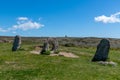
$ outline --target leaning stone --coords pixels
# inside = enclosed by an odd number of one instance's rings
[[[45,54],[43,53],[49,50],[49,45],[48,40],[45,40],[43,47],[40,53],[43,54]]]
[[[13,51],[15,51],[19,49],[21,44],[21,37],[17,35],[16,35],[14,39],[12,50]]]
[[[108,55],[110,47],[110,44],[108,40],[106,39],[102,39],[98,45],[97,48],[97,50],[92,60],[93,62],[96,61],[106,61],[108,59]]]
[[[57,40],[55,39],[54,38],[52,45],[52,49],[50,50],[56,52],[58,49],[59,45]]]

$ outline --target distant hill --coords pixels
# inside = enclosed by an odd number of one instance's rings
[[[100,40],[104,38],[87,37],[80,38],[78,37],[57,37],[57,41],[58,40],[60,45],[73,46],[89,47],[96,47],[100,41]],[[43,43],[43,40],[47,39],[49,37],[22,37],[22,42],[29,43]],[[110,41],[111,47],[112,48],[120,48],[120,39],[110,38],[106,38]],[[0,42],[7,42],[11,43],[13,41],[14,37],[10,36],[0,36]]]

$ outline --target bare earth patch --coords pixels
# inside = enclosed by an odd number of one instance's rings
[[[74,54],[69,52],[70,53],[66,52],[60,52],[57,54],[55,54],[53,53],[48,56],[61,56],[74,58],[78,58],[80,57]],[[30,51],[30,53],[35,54],[40,54],[40,51]]]
[[[106,65],[116,66],[118,64],[114,62],[112,61],[108,61],[110,62],[106,61],[105,62],[103,61],[99,61],[98,63],[105,66]]]
[[[30,53],[35,54],[40,54],[40,51],[30,51]]]
[[[72,53],[63,52],[59,52],[59,54],[50,54],[50,56],[61,56],[74,58],[78,58],[80,57]]]

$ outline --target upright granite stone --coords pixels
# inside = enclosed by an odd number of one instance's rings
[[[110,44],[108,40],[106,39],[102,39],[98,45],[97,48],[97,50],[92,60],[93,62],[98,61],[106,61],[108,59],[108,55],[110,47]]]
[[[21,44],[21,37],[18,35],[16,35],[14,39],[12,50],[13,51],[15,51],[19,49]]]
[[[59,44],[57,40],[58,39],[54,39],[52,44],[52,48],[51,51],[55,51],[54,52],[58,50]]]
[[[43,45],[43,47],[40,53],[43,54],[45,54],[43,53],[49,50],[49,44],[48,39],[46,40],[45,41]]]

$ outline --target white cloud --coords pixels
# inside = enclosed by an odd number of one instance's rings
[[[38,21],[42,20],[42,18],[41,16],[38,20],[40,20]]]
[[[15,34],[18,33],[14,31],[11,33]]]
[[[0,28],[0,32],[7,32],[9,30],[7,30]]]
[[[18,17],[17,20],[28,20],[28,18],[26,17]]]
[[[13,26],[12,29],[15,30],[20,29],[26,31],[24,30],[34,29],[38,29],[44,26],[44,25],[41,24],[37,22],[27,21],[28,22],[21,23]]]
[[[100,16],[94,18],[94,20],[98,22],[109,23],[120,23],[120,12],[113,14],[108,17],[104,15]]]
[[[0,28],[0,32],[4,32],[13,31],[11,32],[16,33],[16,30],[20,30],[24,31],[32,29],[41,29],[39,28],[44,27],[44,25],[40,23],[35,21],[31,21],[29,18],[25,17],[19,17],[17,23],[11,27],[10,27],[6,29]]]

